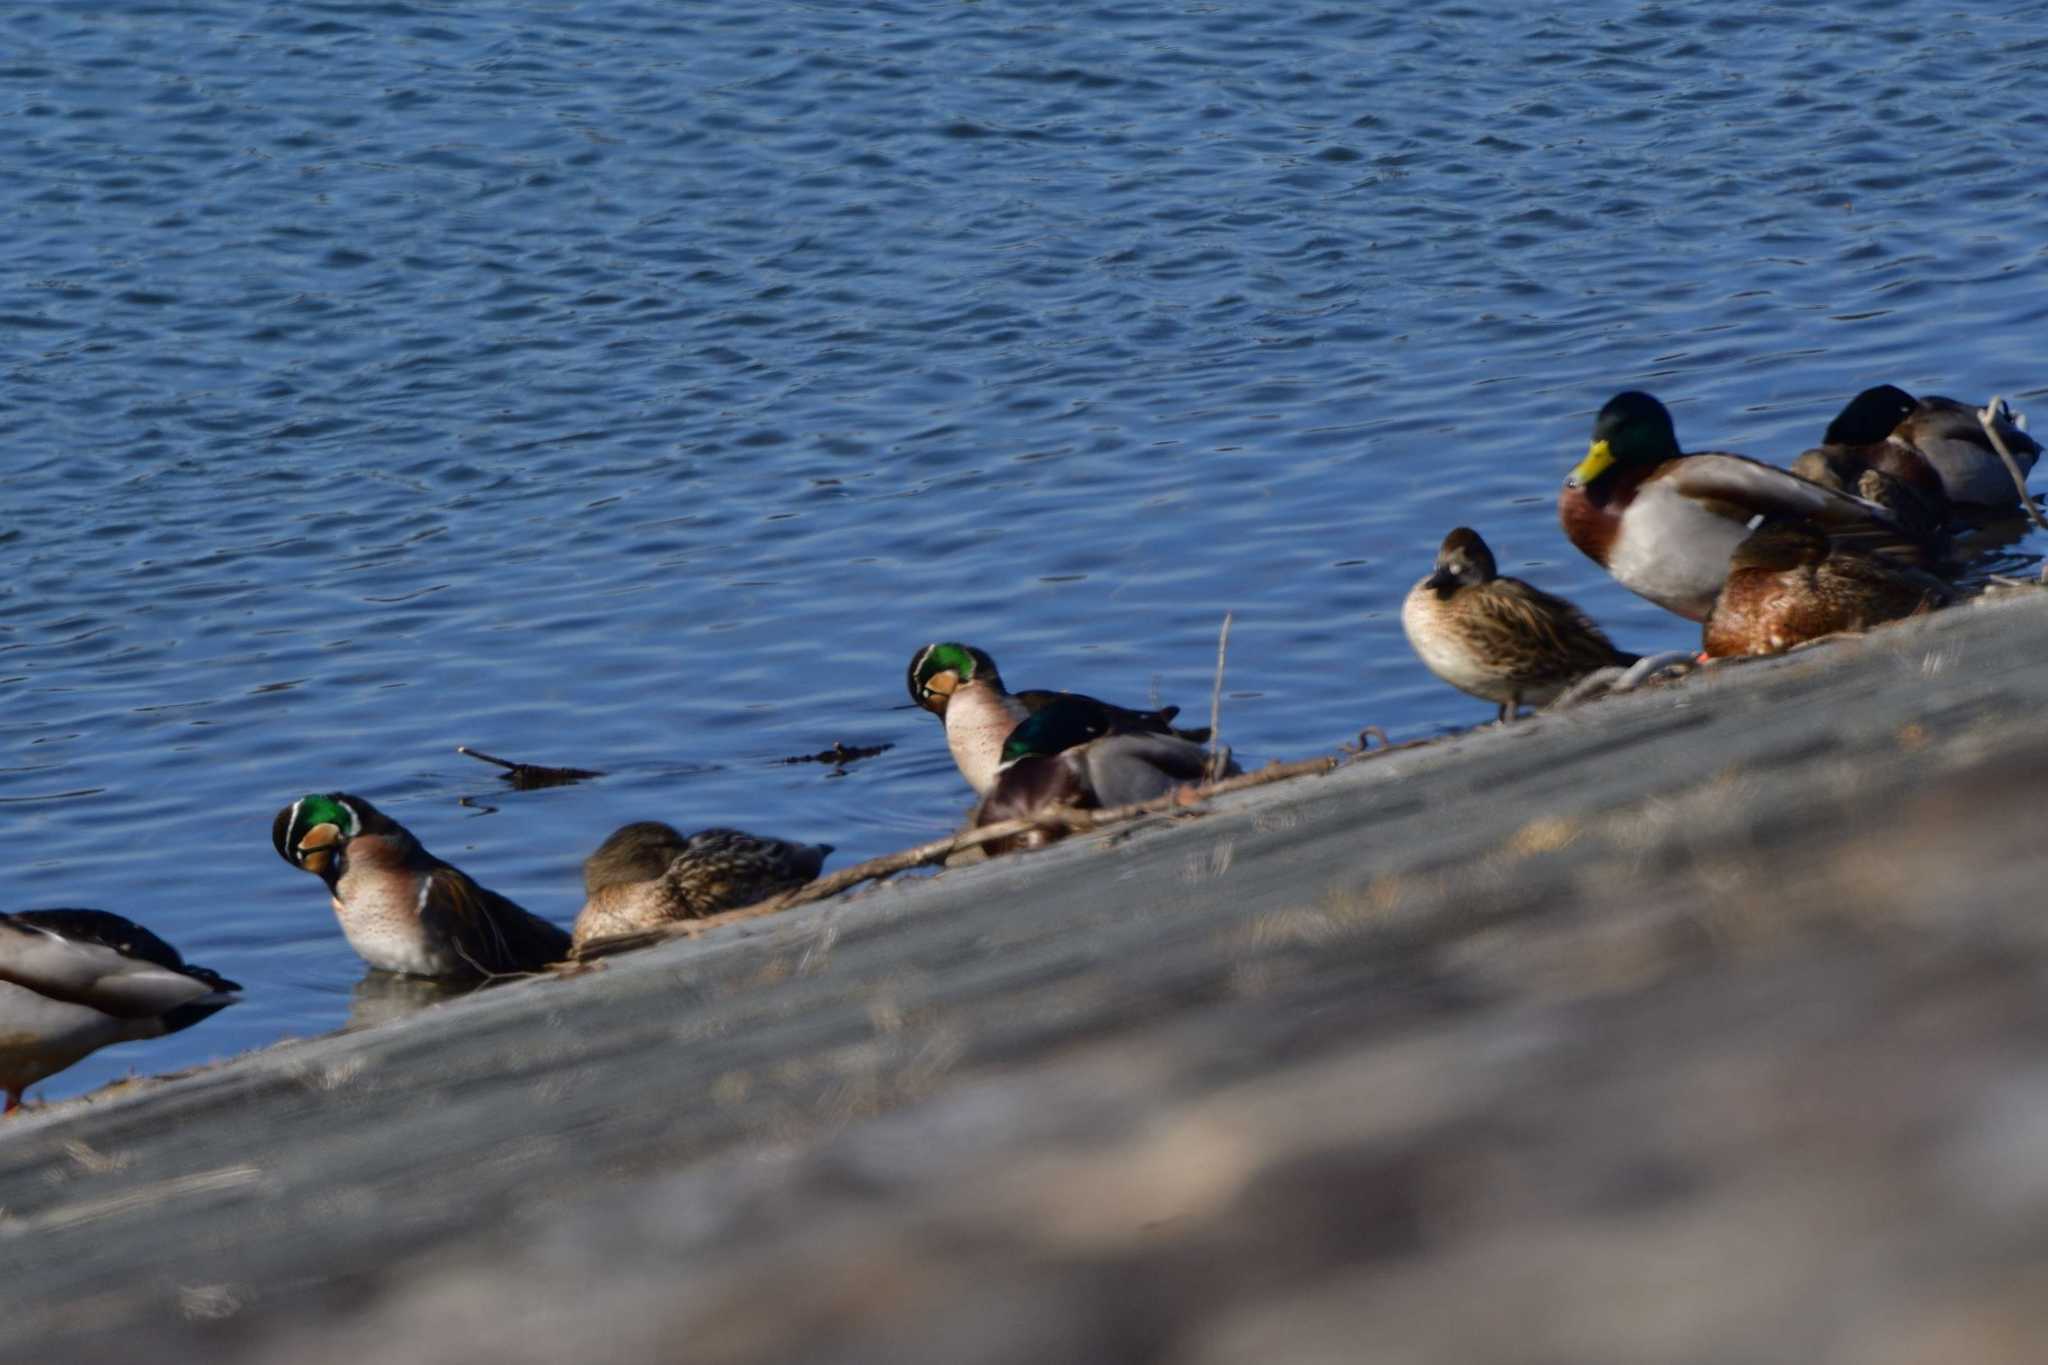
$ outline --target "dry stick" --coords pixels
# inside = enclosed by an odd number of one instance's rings
[[[1220,630],[1216,670],[1212,689],[1210,739],[1210,753],[1205,769],[1205,776],[1212,782],[1219,776],[1226,762],[1220,740],[1220,705],[1228,640],[1234,613],[1227,611]]]
[[[2029,493],[2026,484],[2026,476],[1996,430],[1996,418],[2003,405],[2002,396],[1994,395],[1987,407],[1976,414],[1981,426],[2014,480],[2020,504],[2038,527],[2048,531],[2048,519],[2044,519]]]
[[[1327,773],[1339,764],[1334,756],[1287,763],[1273,763],[1258,771],[1192,789],[1182,788],[1151,800],[1108,809],[1092,810],[1064,807],[975,829],[869,860],[811,882],[795,890],[749,906],[697,919],[679,921],[652,929],[591,940],[575,950],[572,961],[588,960],[678,937],[696,937],[717,926],[754,919],[832,896],[860,883],[924,865],[942,862],[953,854],[1037,829],[1057,829],[1069,832],[1089,831],[1155,813],[1183,810],[1194,802],[1302,775]]]
[[[501,776],[517,790],[532,790],[551,786],[564,785],[604,776],[602,771],[511,762],[464,745],[456,745],[456,752],[499,767],[504,770]]]

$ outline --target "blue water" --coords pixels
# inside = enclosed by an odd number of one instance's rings
[[[1630,648],[1683,647],[1695,629],[1616,587],[1561,538],[1551,501],[1606,396],[1639,385],[1667,398],[1686,444],[1790,459],[1855,389],[1881,381],[1968,398],[2040,396],[2048,8],[1969,16],[1932,3],[1457,5],[1419,16],[1341,6],[980,4],[82,3],[0,14],[0,357],[0,908],[90,904],[134,916],[248,988],[247,1002],[180,1036],[102,1053],[41,1087],[52,1098],[342,1024],[361,975],[315,882],[272,854],[270,816],[308,789],[363,792],[485,883],[565,922],[579,903],[578,862],[618,822],[731,823],[838,845],[835,866],[947,831],[969,805],[931,717],[902,708],[902,667],[923,641],[961,637],[991,650],[1011,682],[1206,709],[1221,617],[1234,611],[1223,731],[1248,762],[1322,752],[1372,723],[1403,739],[1487,720],[1492,709],[1434,682],[1403,644],[1397,605],[1451,525],[1481,528],[1508,570],[1577,599]],[[512,793],[455,744],[611,774],[581,786]],[[774,760],[838,742],[896,747],[843,773]]]

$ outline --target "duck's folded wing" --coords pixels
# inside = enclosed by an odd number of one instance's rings
[[[473,967],[485,973],[513,973],[536,970],[568,956],[570,933],[528,912],[500,894],[483,887],[459,869],[445,863],[435,867],[420,911],[423,922],[445,934],[469,956]]]
[[[1894,520],[1886,509],[1855,496],[1828,488],[1787,471],[1746,457],[1722,453],[1700,453],[1672,462],[1670,477],[1679,493],[1697,501],[1720,505],[1741,515],[1810,521],[1827,527],[1894,526]]]
[[[105,941],[111,935],[87,921],[68,930],[39,920],[67,914],[75,916],[97,912],[26,912],[0,917],[0,979],[50,997],[84,1005],[120,1018],[148,1018],[210,999],[225,1003],[234,998],[228,982],[200,979],[179,967],[134,954],[134,942],[121,946]],[[160,949],[176,962],[176,954],[154,936],[132,924],[126,926],[146,938],[148,946]]]
[[[1083,756],[1089,785],[1101,807],[1110,808],[1154,799],[1178,786],[1207,780],[1210,755],[1206,748],[1170,735],[1146,734],[1115,735],[1089,744]]]
[[[1976,407],[1944,396],[1932,395],[1920,400],[1914,411],[1901,421],[1894,434],[1915,448],[1931,455],[1952,443],[1996,458],[1992,445],[1983,428]],[[1992,419],[2000,437],[2023,470],[2030,470],[2041,454],[2042,446],[2018,424],[2010,407],[2002,403]]]
[[[1498,578],[1482,601],[1486,611],[1473,622],[1519,681],[1533,682],[1553,678],[1564,672],[1582,675],[1607,666],[1628,667],[1639,657],[1617,649],[1596,623],[1574,604],[1515,578]]]
[[[1173,735],[1200,744],[1210,738],[1207,727],[1175,727],[1172,723],[1180,713],[1180,706],[1170,705],[1156,709],[1144,709],[1123,707],[1081,694],[1035,689],[1012,693],[1013,698],[1023,703],[1029,712],[1035,713],[1054,701],[1083,704],[1092,709],[1095,718],[1105,733],[1149,732]]]

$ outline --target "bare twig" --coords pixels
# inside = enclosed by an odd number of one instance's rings
[[[1220,628],[1216,669],[1211,699],[1210,751],[1205,774],[1212,783],[1222,772],[1229,760],[1227,753],[1220,744],[1220,709],[1228,641],[1234,613],[1227,611]]]
[[[842,768],[852,762],[878,755],[894,747],[893,742],[870,746],[848,746],[842,741],[835,741],[831,748],[814,753],[789,756],[777,760],[778,764],[787,765],[814,763],[830,765],[836,768]]]
[[[1109,809],[1060,808],[967,831],[862,862],[765,901],[698,919],[679,921],[644,931],[590,940],[572,952],[572,960],[585,961],[679,937],[695,937],[722,925],[747,921],[826,898],[857,885],[917,867],[941,863],[955,854],[1035,830],[1090,831],[1156,813],[1181,812],[1210,798],[1295,777],[1330,772],[1339,762],[1333,756],[1288,763],[1273,763],[1258,771],[1193,788],[1181,788],[1152,800]]]
[[[1437,738],[1424,738],[1397,743],[1392,741],[1385,731],[1377,725],[1367,725],[1359,731],[1356,741],[1339,746],[1346,755],[1345,762],[1350,763],[1378,757],[1391,752],[1430,746],[1439,742]],[[1381,746],[1376,749],[1371,747],[1371,741],[1376,739]]]
[[[1693,671],[1699,666],[1696,657],[1688,651],[1665,651],[1641,657],[1627,668],[1611,665],[1597,669],[1580,678],[1543,709],[1547,711],[1564,710],[1601,696],[1631,692],[1668,670],[1679,670],[1678,677]]]
[[[2048,522],[2034,502],[2026,486],[2026,476],[1997,431],[1997,420],[2004,407],[2002,396],[1994,395],[1987,406],[1976,413],[1977,419],[2014,481],[2020,505],[2038,527],[2048,531]]]
[[[457,745],[456,752],[503,769],[502,775],[515,789],[526,790],[568,784],[606,775],[600,771],[552,767],[514,762],[462,745]]]

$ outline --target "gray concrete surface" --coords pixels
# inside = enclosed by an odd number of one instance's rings
[[[2048,595],[2024,595],[1818,650],[1224,799],[1213,809],[861,894],[617,960],[576,978],[504,988],[359,1033],[279,1047],[185,1079],[15,1122],[0,1134],[0,1252],[11,1348],[22,1359],[497,1361],[609,1360],[1052,1361],[1864,1362],[2037,1360],[2048,1330],[2048,1024],[2038,811],[2048,784]]]

